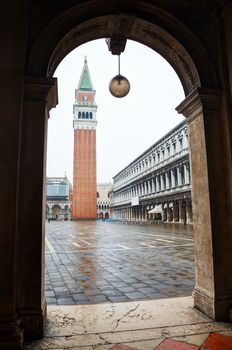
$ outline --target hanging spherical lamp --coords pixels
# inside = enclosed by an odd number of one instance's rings
[[[114,97],[120,98],[124,97],[129,93],[130,89],[130,84],[127,78],[120,74],[120,55],[118,55],[118,60],[119,74],[112,78],[109,84],[109,89],[111,93]]]

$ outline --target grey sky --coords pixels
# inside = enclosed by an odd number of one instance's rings
[[[72,128],[74,95],[82,69],[85,55],[87,55],[88,64],[93,84],[96,91],[96,102],[98,106],[97,118],[98,122],[97,131],[97,182],[112,182],[112,177],[181,121],[184,118],[176,113],[175,108],[184,98],[183,88],[174,70],[163,58],[154,51],[145,46],[128,40],[125,52],[121,54],[121,73],[129,79],[131,86],[131,91],[125,98],[119,99],[113,97],[108,90],[109,80],[118,73],[118,63],[117,56],[113,56],[108,50],[104,39],[90,42],[79,47],[70,53],[61,63],[54,74],[58,79],[59,103],[57,107],[51,111],[49,122],[47,161],[47,176],[64,176],[65,172],[72,183],[73,155],[73,126]]]

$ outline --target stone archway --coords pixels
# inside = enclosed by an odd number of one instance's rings
[[[53,205],[52,210],[52,218],[56,220],[59,220],[60,218],[61,211],[61,207],[58,205]]]
[[[28,53],[27,72],[24,87],[24,107],[22,125],[22,161],[20,169],[20,188],[25,190],[20,192],[19,207],[31,214],[40,213],[36,218],[36,231],[34,221],[27,231],[33,232],[38,239],[31,243],[33,252],[39,242],[43,241],[43,215],[41,203],[43,199],[41,195],[44,181],[44,155],[46,151],[46,134],[48,110],[57,104],[56,80],[52,76],[55,69],[65,55],[78,45],[94,39],[106,37],[114,38],[118,33],[119,43],[128,38],[142,43],[157,51],[170,63],[177,73],[182,83],[187,98],[177,107],[177,111],[184,114],[188,120],[190,141],[193,193],[193,211],[195,227],[196,277],[196,287],[194,293],[194,305],[213,318],[224,320],[228,317],[232,287],[223,283],[223,271],[228,271],[228,262],[217,251],[217,247],[221,246],[228,235],[230,227],[224,224],[225,213],[229,213],[229,206],[222,198],[226,193],[228,186],[226,179],[221,176],[221,169],[225,163],[223,157],[215,158],[215,154],[223,153],[224,148],[228,146],[223,138],[221,129],[226,127],[222,124],[223,112],[221,108],[221,93],[216,89],[219,85],[217,81],[217,74],[201,43],[184,25],[153,5],[146,7],[143,1],[139,2],[141,8],[137,9],[137,15],[133,16],[126,8],[121,12],[110,3],[99,11],[97,2],[86,1],[85,5],[77,5],[66,11],[52,21],[35,40]],[[22,270],[24,277],[19,285],[26,298],[17,309],[25,311],[21,315],[24,327],[32,338],[41,335],[46,307],[40,302],[45,299],[41,295],[42,277],[35,274],[30,282],[35,287],[28,291],[22,282],[31,278],[31,271]],[[40,195],[38,205],[32,208],[24,194],[27,187],[27,175],[32,171],[36,176],[34,183],[30,182],[30,186],[34,186]],[[41,266],[39,270],[42,275],[43,247],[40,245],[41,255],[35,263]],[[21,262],[21,266],[25,266],[31,257],[29,253]],[[25,234],[21,245],[23,251],[27,240]],[[20,229],[22,233],[27,223],[22,221]],[[31,309],[35,310],[34,314],[28,313]],[[35,327],[35,319],[40,326]],[[30,135],[30,142],[28,146],[28,135]],[[221,186],[219,191],[218,185],[220,181]],[[33,305],[28,305],[29,300]],[[221,130],[215,134],[215,130]],[[23,157],[26,153],[28,158]],[[232,273],[231,264],[229,269]]]

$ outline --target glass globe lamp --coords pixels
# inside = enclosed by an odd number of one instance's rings
[[[124,97],[129,93],[130,89],[130,84],[127,78],[120,74],[119,74],[112,78],[109,84],[109,89],[111,94],[115,97],[120,98]]]

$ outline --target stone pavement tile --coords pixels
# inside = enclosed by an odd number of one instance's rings
[[[172,337],[172,339],[179,341],[184,342],[195,345],[201,346],[204,342],[208,336],[210,334],[208,333],[203,333],[205,334],[186,335],[187,336],[177,337]]]
[[[88,298],[86,294],[84,293],[75,293],[77,294],[72,294],[72,296],[74,299],[74,300],[78,302],[79,301],[84,301],[88,300]]]
[[[141,299],[146,299],[146,295],[140,292],[136,291],[135,292],[125,293],[125,294],[128,298],[132,300]]]
[[[49,304],[52,305],[57,304],[57,300],[54,296],[54,298],[50,297],[46,297],[46,301],[48,305]]]
[[[46,291],[52,291],[53,289],[53,288],[52,284],[44,282],[46,283],[45,290]]]
[[[232,350],[232,336],[228,336],[218,333],[213,333],[208,336],[203,345],[201,348],[203,350],[209,350],[207,349],[214,350]]]
[[[125,344],[123,345],[131,346],[133,349],[133,347],[137,350],[152,350],[160,344],[163,340],[162,337],[161,339],[141,341],[138,341]]]
[[[79,347],[65,348],[61,349],[64,350],[93,350],[93,347],[91,346],[86,346],[82,347],[81,345],[81,347],[77,346]],[[54,350],[62,350],[60,349],[51,349]]]
[[[107,290],[103,292],[105,294],[103,295],[112,296],[122,296],[123,295],[122,292],[121,292],[116,289],[112,289],[114,290],[108,290],[107,292]]]
[[[139,288],[143,288],[148,287],[146,284],[137,282],[138,283],[133,283],[132,282],[131,287],[138,289]]]
[[[107,302],[108,300],[109,299],[105,296],[101,294],[97,295],[89,295],[88,297],[90,301],[95,303],[96,302]]]
[[[110,349],[113,350],[135,350],[137,349],[121,344],[117,344],[115,345]]]
[[[127,281],[127,283],[131,284],[134,283],[138,283],[138,280],[134,278],[128,278]]]
[[[171,339],[165,339],[165,340],[161,342],[158,346],[153,349],[155,350],[199,350],[199,346],[194,345],[181,342]],[[223,350],[225,349],[221,349],[219,350]]]
[[[155,292],[153,293],[152,293],[148,295],[149,299],[159,299],[168,298],[168,297],[165,293]]]
[[[132,287],[128,286],[129,287],[117,287],[117,289],[124,293],[134,292],[137,290]]]
[[[113,302],[124,302],[129,300],[129,298],[123,295],[121,296],[108,296],[108,298],[111,302],[115,303]]]
[[[138,288],[139,292],[146,294],[154,293],[156,291],[152,288],[150,287],[147,287],[143,288],[139,288],[139,290]]]
[[[55,295],[54,291],[45,291],[45,296],[48,297],[55,297]]]
[[[88,289],[84,291],[86,292],[85,293],[88,295],[98,295],[102,292],[98,289]]]
[[[119,281],[121,282],[111,282],[111,285],[115,287],[126,287],[129,285],[125,282]]]
[[[57,301],[58,305],[75,305],[76,303],[73,298],[63,298],[59,299],[58,297]]]

